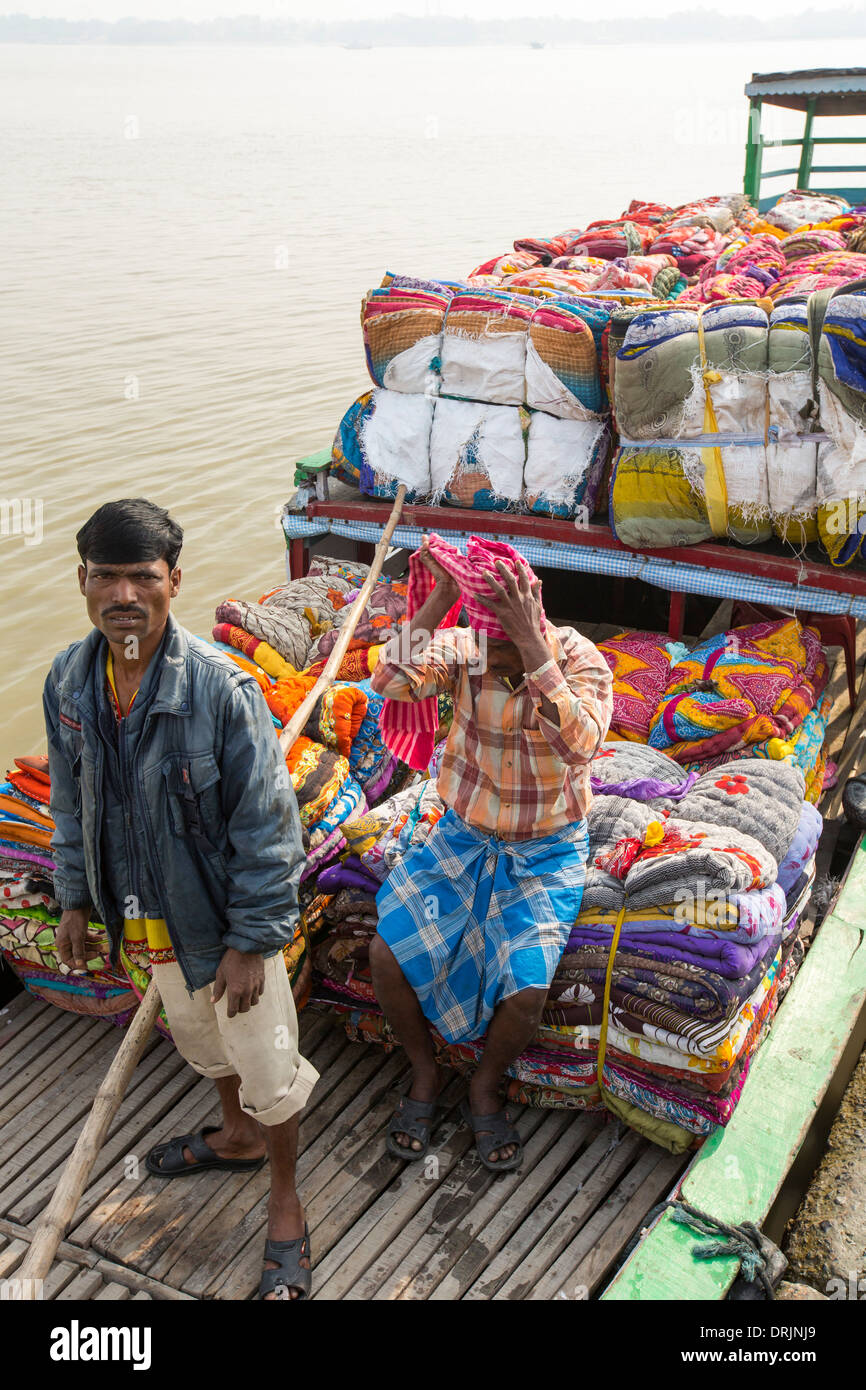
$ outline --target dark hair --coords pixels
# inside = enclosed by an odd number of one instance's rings
[[[175,568],[183,542],[183,530],[167,511],[142,498],[134,498],[105,503],[89,518],[76,535],[77,549],[85,565],[88,559],[108,564],[125,564],[146,560],[165,559],[171,572]]]

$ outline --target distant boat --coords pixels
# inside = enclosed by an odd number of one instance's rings
[[[371,43],[359,41],[353,41],[343,45],[344,49],[351,51],[366,50],[372,49],[373,45]]]
[[[530,41],[529,46],[533,49],[543,49],[547,44],[543,41]]]

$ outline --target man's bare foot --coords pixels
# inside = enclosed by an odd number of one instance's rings
[[[297,1240],[305,1235],[305,1212],[298,1199],[275,1203],[273,1197],[269,1204],[268,1236],[270,1240],[280,1241]],[[295,1302],[299,1296],[299,1289],[290,1287],[288,1291],[288,1299]],[[305,1255],[298,1260],[302,1268],[307,1269],[311,1268],[309,1257]],[[274,1301],[283,1296],[274,1291],[265,1295],[265,1301]],[[274,1261],[265,1259],[264,1265],[265,1269],[276,1269],[280,1266]]]
[[[469,1105],[473,1116],[478,1117],[494,1114],[503,1109],[503,1103],[497,1089],[491,1087],[484,1082],[478,1083],[476,1074],[471,1080],[469,1088]],[[491,1151],[488,1157],[490,1162],[495,1163],[506,1161],[517,1151],[519,1146],[513,1142]],[[483,1134],[485,1131],[479,1127],[475,1134]]]
[[[412,1085],[408,1093],[408,1099],[429,1103],[435,1101],[446,1083],[446,1072],[435,1064],[430,1071],[419,1072],[413,1069]],[[418,1152],[424,1147],[421,1141],[397,1130],[393,1136],[398,1146]],[[417,1122],[428,1127],[431,1122],[422,1119]]]

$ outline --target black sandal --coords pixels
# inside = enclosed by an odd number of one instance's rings
[[[268,1293],[275,1292],[276,1300],[299,1301],[309,1298],[312,1286],[312,1269],[302,1266],[300,1262],[304,1257],[311,1261],[309,1231],[306,1223],[303,1237],[285,1241],[266,1240],[264,1259],[275,1261],[279,1267],[275,1269],[264,1269],[259,1288],[259,1298],[264,1301]],[[298,1290],[298,1300],[290,1300],[290,1289]]]
[[[485,1168],[494,1173],[513,1171],[520,1167],[523,1160],[523,1145],[520,1135],[511,1122],[505,1109],[486,1115],[475,1115],[471,1112],[468,1099],[461,1103],[461,1114],[466,1123],[472,1128],[479,1157]],[[510,1158],[494,1162],[489,1159],[490,1153],[510,1144],[517,1144],[517,1150]]]
[[[406,1161],[422,1160],[427,1154],[434,1127],[433,1121],[439,1108],[436,1102],[423,1102],[414,1100],[407,1096],[403,1096],[390,1120],[386,1144],[388,1151],[391,1155]],[[410,1140],[417,1139],[423,1146],[418,1150],[400,1145],[395,1137],[398,1133],[407,1135]],[[422,1124],[423,1119],[429,1121],[427,1125]]]
[[[265,1162],[265,1155],[257,1159],[232,1159],[221,1157],[205,1142],[205,1136],[218,1130],[218,1126],[209,1126],[195,1133],[178,1136],[167,1142],[155,1146],[146,1154],[145,1163],[147,1171],[154,1175],[164,1177],[176,1177],[210,1169],[219,1169],[235,1172],[249,1172],[259,1170]],[[197,1162],[188,1163],[183,1156],[183,1147],[188,1147]]]

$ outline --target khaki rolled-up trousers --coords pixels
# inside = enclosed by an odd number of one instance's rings
[[[179,964],[154,964],[151,971],[160,991],[170,1031],[180,1054],[197,1072],[212,1079],[236,1075],[240,1078],[239,1099],[242,1109],[266,1127],[283,1123],[303,1108],[320,1074],[299,1052],[298,1021],[282,952],[264,959],[265,986],[257,1004],[248,1011],[228,1018],[226,994],[215,1004],[211,1002],[212,983],[189,995]]]

